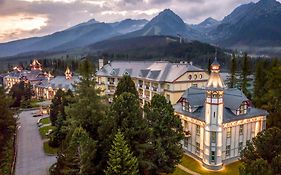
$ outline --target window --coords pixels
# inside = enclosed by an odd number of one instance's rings
[[[168,94],[166,94],[166,97],[167,101],[170,101],[170,95]]]
[[[170,84],[167,84],[167,89],[170,90]]]
[[[187,147],[188,147],[188,138],[185,137],[184,140],[184,146]]]
[[[191,110],[191,108],[188,101],[185,99],[183,99],[182,104],[183,110],[186,111],[190,112]]]
[[[188,129],[188,122],[186,121],[184,121],[184,131],[187,131]]]
[[[215,151],[211,151],[211,162],[215,162]]]
[[[200,126],[198,125],[196,125],[196,135],[199,135],[200,137]]]
[[[192,87],[198,87],[198,84],[192,84]]]
[[[239,128],[239,135],[243,135],[243,125],[240,125]]]
[[[203,77],[202,73],[201,75],[200,73],[199,78],[202,79]]]
[[[211,143],[216,143],[216,132],[211,132]]]
[[[191,80],[192,79],[192,75],[188,75],[188,79]]]
[[[226,134],[227,138],[230,138],[231,136],[231,128],[227,128],[227,133]]]
[[[194,77],[195,81],[197,79],[197,75],[195,73]]]
[[[229,157],[230,155],[230,145],[227,145],[226,148],[226,157]]]
[[[238,149],[239,153],[243,148],[243,142],[239,142]]]
[[[200,152],[200,143],[196,142],[196,153],[199,154]]]

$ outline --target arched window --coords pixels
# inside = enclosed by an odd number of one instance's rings
[[[197,74],[195,74],[194,77],[195,81],[197,78]]]
[[[192,79],[192,75],[188,75],[188,79],[191,80]]]

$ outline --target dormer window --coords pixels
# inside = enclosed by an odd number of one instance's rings
[[[125,73],[124,71],[124,75],[128,75],[130,74],[126,71]]]
[[[246,112],[247,114],[248,104],[245,100],[240,106],[238,110],[236,110],[237,115],[239,115],[246,114]]]
[[[183,99],[182,103],[182,107],[183,111],[191,112],[191,106],[190,106],[188,101],[185,99]]]

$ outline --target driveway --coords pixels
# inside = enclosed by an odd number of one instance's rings
[[[19,126],[17,140],[17,155],[16,168],[15,175],[49,175],[48,170],[51,165],[56,162],[56,156],[48,156],[44,153],[43,148],[43,142],[40,135],[38,130],[37,123],[39,117],[32,117],[36,110],[30,111],[24,111],[19,114]]]

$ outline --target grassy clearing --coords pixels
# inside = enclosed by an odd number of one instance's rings
[[[240,162],[236,162],[228,165],[224,167],[225,168],[219,171],[210,171],[202,167],[199,162],[188,156],[184,155],[182,159],[181,164],[182,165],[187,168],[193,171],[201,174],[216,175],[237,175],[239,174],[239,170]]]
[[[50,124],[51,122],[49,117],[45,118],[43,118],[40,120],[40,124],[41,123],[45,125],[46,124]]]
[[[43,139],[45,139],[49,137],[46,135],[49,131],[50,129],[54,130],[55,128],[55,126],[44,126],[46,127],[41,127],[39,130],[40,134],[42,138]]]
[[[48,141],[45,141],[43,144],[43,148],[45,153],[48,154],[56,155],[58,150],[58,148],[54,148],[49,146]]]
[[[191,174],[187,173],[179,168],[177,166],[176,170],[170,175],[189,175]]]

